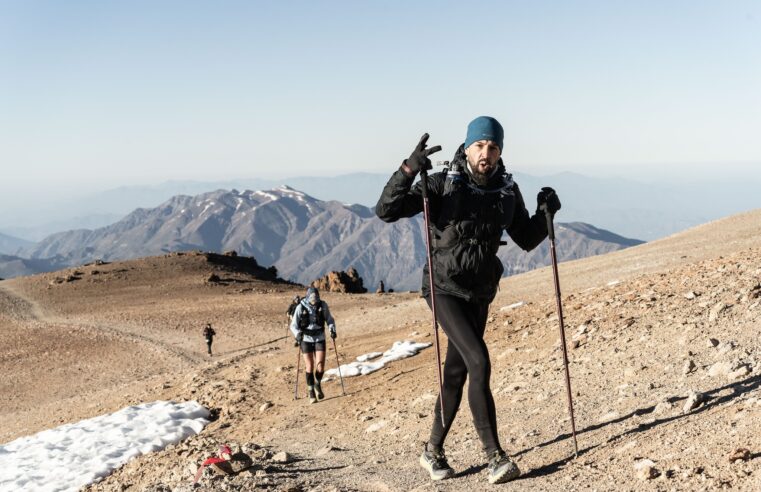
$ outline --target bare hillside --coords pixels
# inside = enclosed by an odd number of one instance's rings
[[[493,364],[492,378],[502,442],[525,473],[520,480],[504,486],[487,486],[484,461],[465,400],[447,443],[448,457],[459,474],[454,479],[433,485],[416,463],[421,444],[428,436],[436,390],[432,348],[366,376],[345,379],[348,396],[341,396],[338,381],[326,383],[327,400],[314,405],[292,396],[297,352],[284,336],[283,312],[296,287],[230,274],[227,282],[211,285],[205,280],[211,270],[205,260],[191,256],[152,258],[111,265],[110,280],[88,282],[93,275],[83,271],[82,280],[50,285],[58,273],[0,282],[3,324],[30,335],[16,337],[12,357],[0,359],[1,369],[17,378],[2,390],[13,397],[0,405],[0,416],[13,425],[2,430],[4,440],[141,401],[195,399],[217,411],[218,419],[185,443],[136,459],[91,490],[189,490],[195,467],[224,441],[254,456],[254,467],[232,478],[204,476],[200,490],[558,490],[761,490],[761,392],[759,332],[761,321],[761,210],[705,225],[656,242],[561,265],[580,453],[574,460],[570,441],[551,277],[547,268],[506,279],[493,306],[486,333]],[[386,350],[396,339],[431,341],[429,315],[423,301],[411,294],[325,295],[338,322],[338,350],[344,363],[365,352]],[[218,328],[219,356],[207,359],[199,331],[208,319]],[[88,384],[61,389],[63,370],[77,370]],[[749,453],[731,463],[730,455],[745,447]],[[290,462],[280,462],[275,452],[289,452]],[[328,367],[336,363],[331,349]]]

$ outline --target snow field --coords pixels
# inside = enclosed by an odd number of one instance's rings
[[[75,491],[88,484],[105,477],[134,457],[163,449],[170,444],[176,443],[200,432],[208,422],[209,411],[194,401],[180,403],[158,401],[125,408],[114,413],[100,416],[46,430],[33,435],[20,438],[0,446],[0,491]]]

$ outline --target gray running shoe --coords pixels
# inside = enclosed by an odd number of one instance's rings
[[[516,463],[502,450],[497,450],[491,454],[488,466],[488,482],[491,484],[497,484],[507,482],[516,478],[520,475],[520,471]]]
[[[308,386],[308,396],[309,400],[312,404],[317,402],[317,397],[316,399],[315,391],[313,386]]]
[[[320,400],[324,399],[324,394],[321,388],[321,384],[319,383],[314,384],[314,388],[316,395],[317,399]]]
[[[428,451],[427,445],[420,457],[419,462],[422,467],[427,470],[432,480],[443,480],[452,477],[455,473],[453,469],[449,466],[442,448],[440,451]]]

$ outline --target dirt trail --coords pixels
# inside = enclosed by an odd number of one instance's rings
[[[194,353],[180,349],[162,341],[134,331],[129,326],[101,323],[89,323],[78,321],[73,321],[64,316],[52,314],[44,310],[38,302],[15,289],[10,285],[0,284],[0,294],[13,298],[9,301],[23,307],[21,312],[14,312],[15,315],[25,319],[30,319],[40,323],[55,326],[64,329],[84,329],[104,332],[129,342],[140,342],[164,351],[169,355],[177,358],[188,364],[194,365],[208,360]]]

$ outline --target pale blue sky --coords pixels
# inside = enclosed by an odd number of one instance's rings
[[[440,158],[447,159],[464,138],[465,124],[478,114],[494,115],[505,125],[507,161],[527,174],[558,170],[625,174],[636,164],[643,170],[685,169],[678,163],[689,163],[696,172],[735,168],[758,176],[761,155],[761,1],[645,1],[353,2],[31,1],[0,1],[0,193],[30,193],[32,189],[69,186],[100,188],[173,179],[219,179],[392,171],[426,130],[445,149]]]

